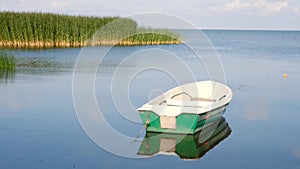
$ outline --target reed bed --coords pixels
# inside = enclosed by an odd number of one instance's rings
[[[0,54],[0,72],[14,72],[16,68],[16,61],[13,55],[6,52],[1,51]]]
[[[80,47],[88,45],[92,46],[99,45],[139,45],[162,44],[173,44],[180,43],[180,36],[175,32],[167,30],[162,30],[139,28],[136,22],[128,18],[112,17],[101,17],[73,16],[57,14],[43,13],[7,12],[0,12],[0,47],[13,48],[41,48],[64,47]],[[109,26],[104,26],[107,24],[117,20],[119,24],[109,24]],[[105,28],[102,33],[97,31],[101,28]],[[92,36],[96,33],[98,36]]]
[[[13,76],[16,70],[16,61],[13,55],[3,51],[0,51],[0,80],[4,79],[6,81]]]

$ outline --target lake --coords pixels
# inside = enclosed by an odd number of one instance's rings
[[[204,30],[203,33],[208,37],[218,54],[221,64],[213,62],[204,65],[185,44],[173,45],[141,46],[123,47],[94,47],[63,49],[38,49],[34,50],[18,49],[8,50],[15,55],[18,66],[16,73],[0,80],[0,168],[119,168],[228,168],[232,169],[237,168],[270,168],[274,169],[289,168],[300,169],[300,113],[300,90],[296,88],[300,87],[300,31],[246,31],[224,30]],[[134,139],[144,127],[139,120],[136,109],[156,96],[178,85],[193,81],[208,80],[211,76],[224,81],[232,89],[234,96],[224,115],[224,119],[219,124],[220,132],[208,136],[186,137],[187,145],[168,153],[158,153],[164,142],[172,144],[169,138],[178,139],[176,135],[161,136],[158,140],[152,140],[151,147],[145,143],[152,133],[143,132],[139,138]],[[108,52],[97,67],[93,83],[94,97],[107,123],[117,132],[129,137],[129,140],[117,139],[111,139],[110,133],[103,131],[99,128],[95,128],[93,132],[98,133],[98,141],[108,145],[100,147],[83,126],[95,123],[91,116],[89,124],[83,124],[83,119],[78,120],[80,108],[75,110],[74,101],[79,101],[83,98],[74,98],[74,82],[74,67],[78,58],[88,54],[96,54],[104,51]],[[195,30],[181,30],[182,34],[191,38],[194,43],[198,41]],[[212,70],[224,68],[225,77],[219,71],[207,73],[205,66]],[[145,156],[145,150],[155,149],[149,158],[137,158]],[[207,49],[196,46],[198,51],[202,51],[202,55],[208,54]],[[82,106],[82,110],[89,112],[93,111],[89,106]],[[83,75],[79,82],[88,83]],[[82,65],[90,69],[90,62]],[[288,78],[282,77],[285,72]],[[195,151],[196,155],[191,154]]]

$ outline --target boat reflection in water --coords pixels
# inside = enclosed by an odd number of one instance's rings
[[[198,159],[230,135],[231,131],[229,126],[224,117],[220,117],[219,119],[213,122],[208,124],[200,131],[194,134],[185,135],[181,134],[162,133],[152,132],[147,132],[141,144],[137,154],[147,156],[153,156],[159,154],[170,155],[177,155],[183,159]]]

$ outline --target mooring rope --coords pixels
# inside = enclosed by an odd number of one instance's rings
[[[139,132],[137,136],[136,135],[135,139],[130,143],[137,142],[137,140],[141,135],[144,129],[146,129],[150,122],[147,116],[146,122],[143,127]]]

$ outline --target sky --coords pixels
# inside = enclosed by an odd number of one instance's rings
[[[23,11],[46,12],[75,15],[100,16],[119,16],[124,17],[137,13],[152,12],[168,14],[181,18],[191,23],[200,29],[231,29],[254,30],[300,30],[300,0],[185,0],[187,1],[181,0],[0,0],[0,11]]]

